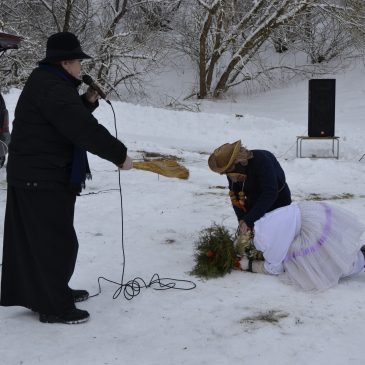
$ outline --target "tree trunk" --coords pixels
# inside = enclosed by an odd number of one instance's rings
[[[295,11],[291,11],[287,16],[283,16],[288,9],[287,8],[290,1],[285,1],[279,9],[265,21],[265,19],[262,20],[263,26],[253,33],[250,37],[246,39],[244,43],[232,58],[224,71],[214,89],[213,94],[214,97],[219,97],[221,93],[227,89],[227,83],[231,74],[237,65],[241,60],[251,56],[251,52],[256,49],[257,44],[261,45],[270,35],[274,30],[285,22],[292,18],[307,6],[305,3],[295,9]]]
[[[209,12],[204,23],[203,28],[200,35],[199,44],[199,92],[198,97],[203,98],[207,96],[206,70],[206,45],[208,33],[212,22],[212,16],[211,12]]]
[[[210,90],[213,76],[213,72],[217,62],[219,59],[221,55],[219,51],[219,49],[221,45],[222,34],[223,20],[224,14],[222,10],[219,14],[217,22],[217,28],[215,42],[213,54],[210,60],[210,61],[206,77],[206,80],[207,90]]]
[[[70,27],[70,21],[73,8],[73,1],[71,0],[67,0],[66,4],[64,21],[63,28],[63,30],[61,31],[65,32],[69,31]]]

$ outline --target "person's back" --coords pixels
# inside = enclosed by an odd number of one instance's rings
[[[75,93],[75,100],[79,99],[72,84],[45,70],[37,68],[32,73],[27,81],[19,98],[15,112],[15,118],[13,123],[12,136],[12,140],[9,149],[9,159],[7,169],[8,180],[12,181],[23,180],[37,180],[58,181],[62,182],[66,181],[69,174],[72,161],[73,144],[59,132],[46,117],[47,103],[49,104],[50,93],[56,88],[60,88],[66,92]]]
[[[276,158],[270,151],[264,150],[251,150],[253,157],[248,160],[246,175],[247,177],[244,182],[233,182],[228,175],[229,189],[237,193],[241,191],[245,192],[246,201],[245,206],[248,212],[244,212],[236,208],[235,211],[239,220],[243,218],[249,226],[253,227],[254,222],[262,217],[266,213],[278,208],[291,204],[291,194],[288,186],[286,183],[286,179],[284,171]]]

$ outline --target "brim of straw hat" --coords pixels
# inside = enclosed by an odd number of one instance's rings
[[[224,174],[231,168],[235,161],[240,150],[241,146],[241,139],[231,144],[227,143],[217,148],[210,156],[208,160],[208,164],[210,169],[215,172],[220,174]]]

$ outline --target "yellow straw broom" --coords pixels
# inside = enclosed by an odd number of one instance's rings
[[[167,177],[183,179],[188,179],[189,175],[189,170],[174,160],[167,160],[158,159],[154,160],[150,160],[133,162],[133,168],[153,172]]]

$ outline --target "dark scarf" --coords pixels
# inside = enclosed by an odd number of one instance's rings
[[[70,181],[70,185],[71,189],[77,193],[81,192],[81,190],[85,188],[85,183],[86,179],[91,179],[92,177],[89,166],[86,150],[74,145],[73,150],[73,156],[71,172]],[[77,88],[81,85],[81,81],[77,79],[71,75],[62,68],[55,65],[45,64],[39,64],[39,68],[46,70],[51,73],[55,74],[64,79],[70,82]]]

